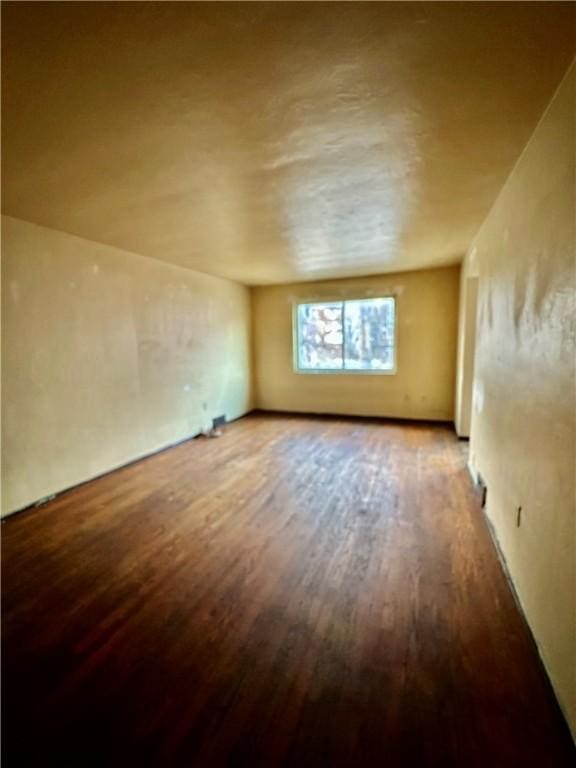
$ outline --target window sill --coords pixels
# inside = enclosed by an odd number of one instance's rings
[[[396,368],[388,370],[364,370],[360,369],[356,370],[344,369],[304,369],[294,368],[293,372],[297,374],[310,375],[327,375],[364,376],[368,375],[385,376],[397,375],[397,370]]]

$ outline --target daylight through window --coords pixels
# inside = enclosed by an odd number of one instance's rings
[[[374,371],[389,372],[395,369],[395,299],[391,297],[368,299],[298,304],[297,309],[297,341],[296,360],[298,371]]]

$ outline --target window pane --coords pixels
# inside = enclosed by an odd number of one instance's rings
[[[344,367],[348,370],[392,370],[394,366],[394,298],[377,298],[373,299],[350,301],[346,301],[344,314],[345,320],[345,360]]]
[[[302,369],[318,370],[339,369],[343,368],[342,347],[343,340],[342,331],[342,302],[337,302],[325,303],[303,304],[298,306],[298,367]]]

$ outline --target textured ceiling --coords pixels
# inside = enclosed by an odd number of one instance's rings
[[[149,256],[252,284],[397,271],[458,261],[483,220],[573,56],[576,5],[572,3],[3,3],[3,210],[10,215]]]

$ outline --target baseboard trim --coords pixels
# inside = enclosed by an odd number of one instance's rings
[[[534,649],[542,672],[548,684],[550,698],[556,708],[560,718],[564,723],[566,731],[568,737],[576,748],[576,732],[572,731],[567,713],[557,695],[541,652],[539,644],[533,632],[525,612],[507,563],[506,557],[500,545],[495,528],[488,514],[488,504],[481,511],[485,520],[501,566],[517,608]],[[476,488],[477,482],[469,467]]]
[[[446,419],[431,419],[359,414],[345,414],[327,411],[302,411],[296,410],[255,408],[251,413],[258,415],[266,415],[276,417],[294,417],[311,418],[320,420],[325,419],[337,419],[347,421],[358,421],[393,424],[416,426],[434,426],[449,427],[455,434],[455,429],[453,421]]]
[[[195,439],[202,435],[203,431],[199,427],[199,430],[183,438],[159,447],[139,455],[129,460],[71,485],[65,487],[44,497],[42,497],[21,507],[3,514],[0,520],[0,523],[5,523],[8,519],[21,514],[32,511],[51,502],[63,494],[130,466],[139,463],[178,446]],[[240,416],[229,420],[227,424],[233,423],[253,413],[253,408]]]

